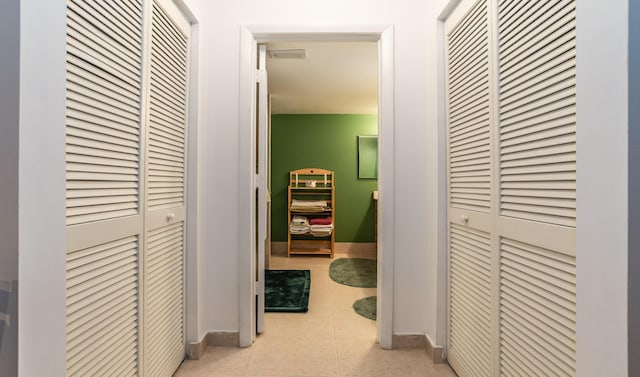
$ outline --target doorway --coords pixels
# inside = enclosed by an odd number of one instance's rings
[[[240,194],[247,199],[242,201],[240,212],[241,223],[250,225],[250,234],[256,234],[255,181],[256,134],[255,129],[255,72],[258,43],[293,40],[298,41],[362,41],[377,42],[379,50],[378,61],[379,105],[378,116],[379,142],[379,153],[386,157],[380,162],[379,169],[378,186],[379,196],[378,269],[377,338],[382,348],[391,348],[392,331],[393,273],[393,95],[393,29],[389,27],[350,27],[324,29],[300,29],[269,27],[242,28],[241,49],[241,116],[240,145],[241,149]],[[246,250],[240,256],[240,346],[249,347],[255,338],[256,288],[260,286],[255,284],[256,258],[256,243],[243,236],[240,240],[241,250]]]
[[[378,80],[378,43],[370,41],[307,41],[299,41],[266,43],[265,61],[271,114],[268,118],[267,144],[272,152],[266,165],[271,214],[266,239],[273,242],[271,263],[265,262],[268,276],[274,276],[278,270],[308,270],[310,274],[309,309],[306,314],[262,313],[259,300],[257,331],[268,336],[319,336],[340,339],[355,337],[376,339],[375,308],[376,297],[375,274],[365,284],[355,283],[356,287],[335,283],[337,265],[350,262],[362,270],[375,265],[375,205],[374,194],[377,190]],[[295,209],[286,201],[313,202],[310,197],[326,202],[327,210],[321,213]],[[291,178],[299,175],[301,180],[310,179],[321,188],[297,187]],[[310,177],[304,176],[306,169],[325,169],[323,173]],[[363,141],[375,141],[373,155],[367,155],[369,145]],[[329,233],[317,225],[319,221],[329,221]],[[351,310],[353,304],[369,319]],[[266,247],[265,259],[270,260],[269,248]],[[266,279],[266,292],[273,288]],[[283,311],[278,307],[266,311]],[[289,223],[294,218],[301,224]],[[367,163],[374,166],[369,172]],[[334,279],[330,278],[330,264]],[[271,296],[265,292],[265,300]]]

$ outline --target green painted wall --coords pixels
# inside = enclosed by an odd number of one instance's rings
[[[272,115],[271,132],[271,184],[272,206],[272,241],[287,241],[287,191],[289,171],[309,167],[322,168],[335,171],[336,205],[335,228],[336,242],[374,242],[374,210],[371,191],[377,190],[377,179],[358,179],[358,158],[357,135],[377,135],[377,115],[282,114]]]

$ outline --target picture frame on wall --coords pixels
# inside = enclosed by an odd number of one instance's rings
[[[378,175],[378,135],[360,135],[358,138],[358,179],[377,179]]]

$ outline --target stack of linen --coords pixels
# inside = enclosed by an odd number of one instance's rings
[[[293,234],[305,234],[309,233],[311,229],[310,226],[309,222],[307,218],[303,216],[294,216],[292,219],[290,226],[290,233]]]
[[[332,235],[333,226],[332,217],[321,217],[319,218],[312,218],[310,221],[310,232],[313,236],[318,237],[326,237]]]
[[[312,212],[320,212],[324,211],[328,209],[327,202],[322,200],[303,200],[293,199],[291,205],[291,212],[305,212],[307,213]]]

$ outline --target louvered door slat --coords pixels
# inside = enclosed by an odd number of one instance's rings
[[[127,182],[137,189],[139,182],[140,114],[142,43],[142,11],[132,13],[131,9],[141,9],[140,5],[130,1],[106,4],[78,0],[68,1],[67,105],[67,198],[84,198],[80,200],[72,199],[67,201],[67,225],[73,225],[137,214],[139,198],[135,194],[115,195],[104,195],[104,190],[113,187],[112,182]],[[113,13],[130,15],[128,17],[114,18]],[[79,183],[85,183],[80,190]]]
[[[163,154],[156,154],[158,153],[154,154],[154,164],[160,166],[169,167],[180,168],[184,168],[184,163],[185,162],[168,159],[167,160]]]
[[[135,118],[131,114],[136,114],[138,110],[135,103],[127,100],[127,98],[115,93],[108,93],[108,91],[80,77],[73,76],[67,84],[67,89],[70,93],[77,93],[77,97],[83,99],[90,98],[94,104],[109,111],[117,111],[120,116]]]
[[[153,52],[159,59],[163,61],[165,66],[172,67],[169,71],[178,71],[182,74],[186,74],[187,46],[187,40],[184,36],[183,31],[178,28],[170,21],[159,16],[155,19],[157,27],[155,31],[156,38],[158,42],[157,48]],[[176,81],[180,87],[184,84]]]
[[[570,6],[572,0],[564,0],[536,4],[532,12],[526,12],[518,11],[519,18],[513,22],[503,22],[500,26],[502,30],[500,40],[500,50],[505,56],[509,56],[513,52],[516,56],[519,49],[530,48],[533,46],[538,46],[546,39],[540,38],[540,34],[545,32],[552,35],[565,28],[574,19],[571,14],[572,10]],[[531,51],[537,50],[532,47]]]
[[[119,168],[123,169],[122,171],[126,171],[125,169],[132,169],[137,172],[137,161],[115,160],[98,156],[89,156],[80,154],[82,155],[75,155],[73,159],[74,163],[70,164],[70,168],[77,167],[81,167],[81,164],[89,164],[95,167],[100,166]],[[83,171],[85,169],[78,169],[79,171]],[[75,169],[69,169],[72,170],[77,170]]]
[[[188,30],[183,32],[184,24],[178,24],[160,1],[151,1],[151,37],[149,91],[149,105],[146,172],[147,176],[146,205],[149,223],[157,224],[146,229],[147,249],[145,255],[145,291],[144,302],[145,308],[144,347],[145,351],[144,376],[172,376],[184,357],[184,290],[183,286],[184,272],[184,219],[173,221],[174,213],[184,212],[186,152],[185,154],[187,107]]]
[[[111,35],[120,45],[127,46],[133,50],[138,49],[137,39],[138,31],[142,27],[142,22],[139,9],[131,10],[128,6],[138,4],[138,2],[130,2],[116,5],[108,2],[89,0],[80,2],[77,1],[69,2],[69,8],[84,19],[95,25],[99,25],[105,34]]]
[[[183,240],[183,228],[181,223],[161,227],[150,231],[147,236],[148,244],[146,259],[147,263],[145,268],[146,272],[145,309],[146,313],[145,320],[145,349],[148,353],[146,361],[146,375],[153,376],[172,375],[179,364],[184,354],[183,343]]]
[[[106,2],[98,2],[91,0],[80,1],[75,0],[67,2],[69,9],[75,16],[69,21],[84,25],[95,32],[101,35],[108,36],[108,39],[113,41],[112,45],[119,50],[123,51],[128,50],[134,52],[139,50],[139,40],[137,37],[142,26],[142,21],[140,17],[140,11],[129,13],[125,12],[130,3],[116,5]],[[135,52],[132,56],[136,56]]]
[[[138,136],[132,134],[118,131],[112,128],[108,128],[100,125],[82,123],[72,119],[69,119],[67,131],[68,136],[76,138],[76,140],[88,140],[103,141],[113,145],[121,145],[136,149]],[[90,158],[93,156],[86,156],[85,154],[84,158]]]
[[[500,73],[510,74],[514,74],[521,69],[525,69],[534,67],[543,62],[546,55],[566,51],[575,38],[575,22],[569,22],[556,29],[554,28],[540,31],[536,38],[529,40],[525,43],[520,44],[514,49],[504,56],[504,61],[500,68]],[[568,14],[567,19],[574,16],[573,14]]]
[[[165,139],[171,142],[178,144],[184,144],[185,140],[181,136],[180,134],[176,134],[169,129],[162,126],[162,125],[158,124],[153,130],[152,135],[158,138]]]
[[[67,108],[67,115],[69,126],[89,130],[93,127],[103,127],[115,130],[117,132],[121,132],[133,135],[138,135],[139,133],[137,128],[131,127],[131,123],[119,120],[115,120],[97,116],[72,107]]]
[[[171,117],[178,120],[184,117],[183,107],[180,101],[180,97],[175,97],[176,93],[184,92],[185,88],[182,86],[178,86],[174,84],[175,79],[163,78],[155,82],[151,89],[151,99],[167,106],[166,113]],[[176,74],[176,72],[167,71],[161,62],[156,62],[155,59],[151,61],[155,66],[158,75],[166,75],[171,73]]]
[[[572,117],[567,117],[563,118],[558,118],[542,124],[532,124],[523,128],[507,130],[503,130],[503,148],[507,148],[514,147],[519,144],[541,141],[552,139],[555,144],[564,144],[561,142],[555,141],[554,138],[559,137],[565,137],[565,142],[572,142],[574,139],[572,137],[575,132],[575,124],[572,123]]]
[[[93,86],[94,90],[98,92],[106,93],[113,98],[124,100],[135,107],[139,100],[139,87],[133,83],[127,81],[118,76],[115,76],[98,66],[93,65],[90,61],[68,54],[67,57],[67,80],[80,84],[87,83],[87,86]]]
[[[491,369],[490,363],[491,341],[490,331],[491,315],[491,278],[490,241],[486,233],[472,230],[450,223],[450,265],[449,269],[450,283],[450,344],[449,353],[453,363],[461,366],[465,370],[474,372],[473,376],[489,376]]]
[[[179,137],[183,137],[183,133],[182,129],[178,126],[176,126],[176,119],[169,115],[166,111],[160,109],[153,114],[153,119],[154,125],[158,125],[163,130],[171,133]]]
[[[166,50],[168,46],[159,45],[157,49],[153,51],[151,58],[151,62],[156,65],[156,68],[161,75],[158,82],[169,94],[185,90],[186,86],[176,75],[186,75],[186,68],[182,65],[176,65],[176,63],[170,60],[177,59],[181,59],[184,57]],[[157,40],[168,44],[172,41],[167,41],[157,34],[156,33]]]
[[[78,41],[70,40],[71,45],[76,46],[77,42],[86,44],[82,47],[89,47],[91,52],[99,56],[108,57],[114,60],[120,69],[131,72],[132,68],[139,67],[141,63],[141,57],[136,52],[135,45],[130,45],[126,46],[122,44],[122,39],[116,34],[111,34],[107,36],[100,30],[96,27],[90,21],[81,19],[80,20],[68,19],[68,27],[81,34],[87,40],[83,41]]]
[[[116,159],[123,160],[138,161],[139,156],[135,154],[138,148],[138,144],[129,139],[120,138],[116,138],[109,135],[92,131],[93,124],[88,124],[86,128],[79,124],[77,126],[72,124],[69,128],[69,132],[66,139],[69,149],[71,153],[84,154],[88,157],[92,156],[88,151],[95,151],[96,155],[100,157],[112,157]],[[108,153],[114,153],[110,156]]]
[[[540,56],[530,66],[521,66],[517,71],[513,72],[511,79],[506,83],[501,83],[500,91],[503,93],[508,93],[512,91],[518,91],[519,87],[529,84],[534,84],[545,81],[554,76],[566,71],[571,70],[575,53],[570,44],[566,44],[562,48],[552,51]]]
[[[70,84],[67,88],[68,92],[68,96],[69,106],[80,112],[90,112],[96,116],[108,119],[115,117],[120,118],[123,123],[135,128],[135,124],[138,119],[137,108],[124,108],[120,104],[105,96],[88,90],[76,91],[74,85]]]
[[[485,183],[489,188],[490,180],[490,145],[488,51],[488,29],[486,4],[481,1],[476,4],[452,31],[448,33],[448,85],[449,131],[450,145],[449,152],[450,186],[459,189],[476,189],[479,183]],[[488,190],[471,194],[464,190],[450,191],[450,206],[484,212],[490,211],[490,194]]]
[[[463,55],[462,51],[466,50],[470,45],[474,45],[470,41],[486,30],[486,10],[481,7],[473,7],[456,28],[448,36],[449,46],[449,60],[454,68],[457,62],[461,60]]]
[[[163,134],[170,138],[174,140],[184,140],[184,136],[180,129],[173,127],[170,122],[165,121],[167,120],[156,116],[154,120],[154,124],[155,126],[153,132],[157,134]]]
[[[184,142],[186,115],[186,39],[162,9],[154,5],[154,20],[151,69],[152,74],[151,89],[149,156],[149,183],[151,188],[156,181],[165,177],[174,177],[182,181],[184,169]],[[150,191],[148,196],[150,209],[158,208],[166,208],[183,202],[183,195],[159,196],[154,192]]]
[[[139,197],[140,112],[142,46],[142,15],[139,7],[137,13],[128,11],[129,18],[116,18],[109,11],[126,8],[134,1],[112,2],[107,4],[78,0],[69,0],[67,4],[67,137],[66,161],[67,199],[67,225],[80,225],[137,214]],[[78,250],[69,250],[67,264],[67,376],[136,376],[138,369],[138,237],[133,236]]]
[[[161,25],[160,32],[166,35],[171,39],[174,39],[180,42],[175,46],[174,45],[174,50],[184,52],[182,59],[187,59],[186,54],[187,48],[184,46],[188,43],[188,38],[185,34],[185,32],[175,21],[168,13],[164,12],[158,12],[156,16],[155,20],[158,25]],[[183,63],[183,61],[179,61],[178,63]]]
[[[538,375],[575,376],[575,318],[576,314],[575,257],[510,240],[503,239],[501,245],[502,262],[500,267],[501,281],[501,322],[502,336],[501,359],[505,365],[510,365],[509,358],[529,361],[519,366],[526,371],[526,375]],[[510,376],[509,367],[502,368],[503,375]]]
[[[132,337],[114,337],[109,335],[123,327],[127,327],[136,326],[136,318],[130,314],[123,314],[121,310],[136,300],[135,292],[125,292],[129,295],[119,297],[119,301],[107,302],[114,309],[101,312],[101,316],[94,320],[89,322],[84,326],[78,326],[76,332],[82,331],[82,337],[76,337],[68,339],[79,345],[77,351],[69,353],[69,357],[72,361],[78,359],[76,363],[69,363],[69,368],[76,368],[91,367],[92,360],[80,356],[87,356],[95,357],[97,353],[109,348],[116,344],[128,343],[132,341]],[[95,342],[96,337],[104,340],[101,342]]]
[[[530,9],[518,8],[509,1],[501,2],[500,15],[510,13],[514,22],[501,21],[499,33],[500,47],[499,56],[501,89],[500,94],[500,112],[501,128],[500,132],[501,180],[501,215],[567,226],[575,226],[575,186],[575,164],[575,41],[572,36],[575,32],[575,3],[567,0],[537,4]],[[531,185],[528,189],[539,187],[552,191],[559,189],[557,183],[563,184],[562,195],[546,194],[539,195],[536,190],[508,191],[510,182],[516,182],[521,186]],[[546,72],[538,75],[522,74],[520,70],[540,73],[537,67],[544,67]],[[563,47],[559,53],[549,47],[557,43]]]
[[[105,244],[67,253],[67,371],[69,376],[109,376],[108,366],[126,366],[131,376],[135,375],[137,360],[137,309],[138,305],[137,262],[138,243],[136,237],[130,237]]]

